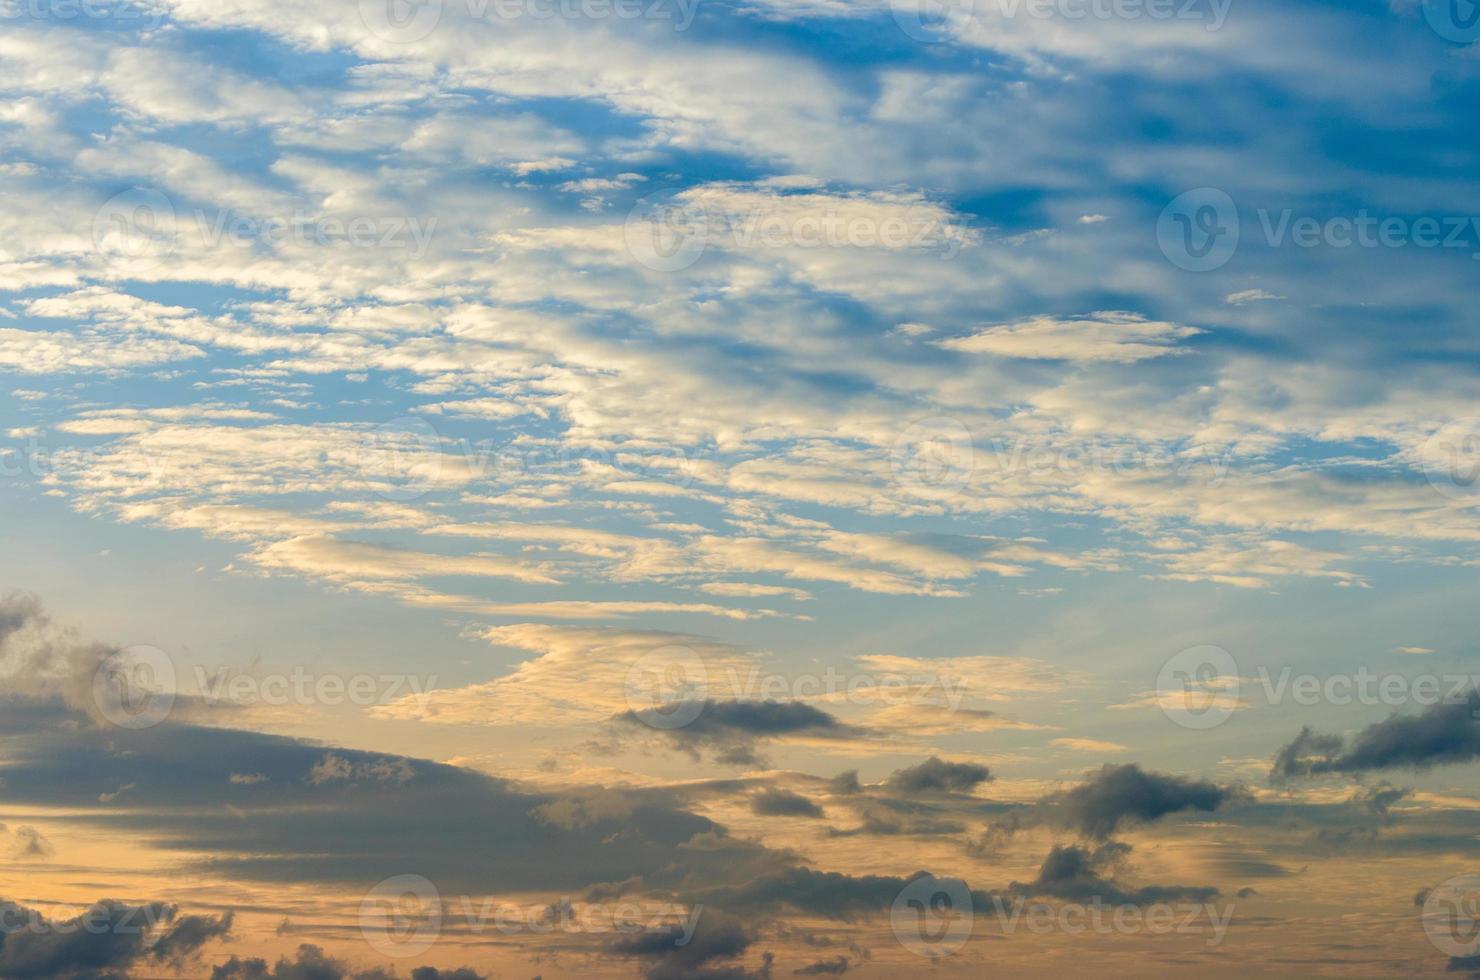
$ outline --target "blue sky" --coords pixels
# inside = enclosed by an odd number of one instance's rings
[[[1240,863],[1203,860],[1233,833],[1268,870],[1262,934],[1209,967],[1270,970],[1299,932],[1301,895],[1336,904],[1353,881],[1317,864],[1335,852],[1362,866],[1383,971],[1471,969],[1464,954],[1422,943],[1411,894],[1466,870],[1480,738],[1413,694],[1416,677],[1466,680],[1474,669],[1480,344],[1473,326],[1480,255],[1480,67],[1468,0],[1302,3],[1261,0],[771,0],[266,2],[0,3],[0,586],[15,591],[11,687],[77,724],[91,712],[57,676],[94,667],[76,637],[164,651],[180,706],[167,722],[263,755],[263,784],[328,746],[406,764],[316,762],[297,786],[402,781],[513,813],[476,779],[508,780],[555,811],[647,792],[671,829],[700,814],[764,851],[732,857],[751,873],[787,849],[823,872],[904,877],[921,868],[1007,893],[1082,900],[1084,889],[1052,884],[1048,848],[1081,848],[1100,883],[1180,875],[1238,895]],[[682,963],[597,943],[545,975],[691,976],[807,966],[786,925],[836,909],[755,910],[736,876],[711,954]],[[20,790],[0,813],[79,850],[55,860],[102,867],[88,835],[142,831],[114,812],[122,781],[86,808],[15,771]],[[1141,820],[1138,865],[1061,817],[1134,767],[1171,782],[1159,798],[1203,801]],[[431,693],[381,690],[366,704],[223,702],[202,682],[221,670],[245,676],[412,677]],[[668,730],[633,703],[632,678],[693,668],[708,671],[698,722]],[[182,760],[139,743],[162,775],[148,806],[166,827],[191,805],[249,806],[256,773],[229,772],[232,800],[175,796]],[[1321,684],[1362,671],[1400,679],[1375,701],[1270,694],[1268,678],[1286,670]],[[246,936],[291,959],[298,942],[244,911],[230,940],[153,969],[225,969]],[[218,854],[211,908],[264,907],[260,853]],[[908,973],[915,962],[880,923],[841,955],[862,976]],[[551,951],[453,945],[432,951],[438,965],[521,970]],[[1427,756],[1381,755],[1390,714],[1461,736]],[[86,903],[22,852],[0,878],[39,883],[13,900]],[[174,830],[149,839],[155,879],[207,844]],[[291,884],[353,903],[363,885],[333,862]],[[828,831],[793,812],[759,820],[772,790],[823,800]],[[349,964],[374,954],[320,921],[302,934]],[[111,869],[131,894],[189,904],[128,863]],[[1180,689],[1165,680],[1184,652],[1218,649],[1218,658]],[[649,899],[699,902],[693,880],[656,882]],[[929,758],[957,767],[939,796],[905,792],[936,777]],[[986,952],[971,944],[942,966],[971,976]],[[314,828],[282,826],[278,853],[308,847]],[[806,688],[824,670],[857,684],[846,693]],[[1106,961],[1134,972],[1143,935]],[[856,768],[864,798],[824,781]],[[0,757],[29,766],[40,750],[12,744]],[[1321,826],[1355,820],[1341,851]],[[1035,953],[1019,936],[1009,957],[1027,971]],[[1331,973],[1367,969],[1329,949]]]

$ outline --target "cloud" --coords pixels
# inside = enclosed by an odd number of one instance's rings
[[[55,855],[55,847],[41,832],[30,826],[19,826],[13,832],[15,843],[10,853],[13,858],[21,860],[45,860]],[[0,833],[4,833],[9,829],[0,824]]]
[[[1436,765],[1462,764],[1480,758],[1480,692],[1471,691],[1462,699],[1433,704],[1416,715],[1395,715],[1361,729],[1349,741],[1337,735],[1319,734],[1307,726],[1275,755],[1270,778],[1278,780],[1334,774],[1351,774],[1396,768],[1426,769]]]
[[[961,352],[1024,359],[1063,360],[1074,362],[1127,364],[1148,359],[1188,353],[1172,346],[1174,342],[1203,333],[1199,328],[1148,320],[1140,314],[1120,312],[1097,312],[1080,318],[1068,319],[1039,316],[992,327],[971,335],[936,342],[940,347]]]
[[[701,909],[692,931],[681,925],[647,931],[639,935],[618,940],[611,945],[611,952],[653,962],[646,975],[648,980],[763,980],[770,977],[770,955],[766,955],[759,970],[750,973],[739,967],[714,967],[715,960],[733,960],[745,953],[755,940],[739,917],[712,907]]]
[[[243,959],[236,955],[213,968],[210,980],[394,980],[400,975],[392,968],[376,967],[358,972],[343,961],[327,955],[321,947],[311,944],[300,944],[292,958],[282,956],[271,966],[262,958]],[[424,966],[411,969],[410,980],[485,980],[485,975],[467,967],[452,969]]]
[[[696,635],[653,630],[559,626],[523,623],[486,630],[481,636],[490,644],[536,654],[517,664],[511,673],[487,682],[397,699],[371,710],[378,717],[458,725],[551,725],[603,722],[624,711],[666,703],[689,690],[723,699],[739,696],[741,685],[731,678],[745,679],[756,667],[756,661],[731,644]],[[668,687],[675,675],[684,686]]]
[[[1138,764],[1106,765],[1079,785],[1045,800],[1054,817],[1086,837],[1102,841],[1107,840],[1126,824],[1154,822],[1168,815],[1189,811],[1213,812],[1240,794],[1210,782],[1143,770]]]
[[[659,707],[630,710],[616,716],[611,720],[629,731],[657,733],[674,747],[683,750],[696,760],[705,752],[711,753],[715,762],[726,765],[747,766],[762,764],[759,746],[771,740],[803,737],[827,740],[855,737],[860,732],[826,712],[802,702],[755,701],[706,699],[702,701],[679,701]]]
[[[817,818],[824,815],[823,809],[815,803],[801,795],[778,788],[767,788],[751,798],[752,811],[758,815],[767,816],[780,816]]]
[[[993,777],[986,766],[970,763],[946,762],[934,756],[917,765],[896,771],[885,781],[885,786],[891,791],[910,794],[955,793],[969,793],[981,783],[990,781]]]
[[[50,919],[41,912],[0,899],[9,925],[0,938],[0,978],[7,980],[28,980],[46,977],[61,980],[83,980],[103,976],[122,976],[137,968],[170,966],[179,967],[192,959],[206,943],[228,935],[233,921],[230,912],[218,917],[180,915],[176,906],[157,903],[139,905],[107,900],[94,903],[84,914],[68,919]]]
[[[1109,843],[1092,850],[1076,845],[1054,846],[1043,862],[1036,879],[1026,884],[1014,882],[1009,888],[1017,893],[1049,896],[1076,902],[1102,901],[1107,903],[1140,905],[1182,901],[1204,902],[1218,895],[1219,889],[1207,886],[1162,886],[1124,887],[1104,874],[1124,862],[1131,849],[1127,844]]]

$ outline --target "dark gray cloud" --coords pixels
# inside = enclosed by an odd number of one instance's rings
[[[766,741],[796,735],[825,738],[842,738],[861,734],[858,730],[841,722],[829,713],[803,702],[724,700],[707,699],[703,701],[621,713],[611,720],[628,733],[656,734],[697,760],[708,752],[716,763],[749,767],[765,763],[761,748]],[[692,721],[676,727],[671,725],[671,718],[694,716]]]
[[[71,919],[50,919],[38,911],[0,899],[0,977],[4,980],[75,980],[126,977],[132,970],[150,965],[178,967],[192,959],[207,942],[227,936],[233,923],[230,913],[217,917],[178,914],[177,907],[161,903],[131,904],[109,900],[97,902],[87,912]]]
[[[976,764],[947,762],[933,756],[918,765],[895,771],[884,784],[889,790],[909,794],[945,793],[967,793],[978,785],[993,778],[988,767]]]
[[[826,785],[829,791],[836,795],[853,795],[862,791],[857,769],[845,771],[827,781]]]
[[[707,907],[702,910],[690,936],[681,924],[617,940],[610,948],[615,954],[637,958],[652,963],[646,975],[649,980],[761,980],[771,976],[771,956],[765,953],[762,966],[753,972],[739,965],[714,965],[715,960],[732,960],[746,953],[755,939],[738,916],[712,907]]]
[[[824,815],[823,809],[815,803],[804,796],[783,789],[773,788],[764,790],[751,798],[752,809],[757,815],[805,817],[818,818]]]
[[[214,968],[210,980],[395,980],[399,975],[394,969],[378,968],[355,971],[347,963],[326,954],[320,946],[304,944],[299,946],[292,958],[285,956],[270,965],[262,958],[243,959],[236,956]],[[427,966],[411,969],[410,980],[485,980],[484,975],[466,967],[448,970]]]
[[[1111,842],[1092,850],[1078,845],[1054,846],[1045,859],[1035,880],[1029,883],[1013,883],[1009,889],[1020,894],[1051,897],[1078,902],[1098,900],[1108,903],[1140,905],[1178,901],[1204,902],[1218,895],[1220,891],[1214,887],[1186,886],[1148,886],[1128,889],[1106,875],[1122,866],[1131,850],[1129,845]]]
[[[794,975],[815,976],[837,976],[847,973],[850,968],[851,962],[847,956],[839,955],[834,958],[813,963],[793,971]]]
[[[850,836],[860,834],[870,834],[882,836],[917,835],[941,835],[963,833],[967,828],[961,821],[940,815],[938,808],[922,805],[915,801],[878,798],[861,803],[857,807],[862,823],[854,828],[830,831],[833,836]]]
[[[1480,757],[1480,692],[1471,691],[1464,699],[1432,705],[1416,715],[1395,715],[1360,730],[1348,744],[1339,736],[1317,733],[1307,726],[1276,754],[1270,776],[1275,781],[1337,773],[1354,773],[1395,768],[1426,769],[1435,765],[1466,763]]]
[[[691,891],[688,896],[692,901],[737,912],[763,911],[782,907],[844,920],[856,914],[888,910],[904,887],[928,872],[920,871],[907,877],[884,875],[866,875],[856,876],[801,867],[792,868],[759,876],[739,885],[725,885]],[[978,911],[990,908],[990,894],[983,891],[972,891],[973,899]]]
[[[1240,794],[1236,791],[1210,782],[1142,770],[1137,764],[1105,766],[1074,788],[1046,799],[1044,803],[1052,817],[1086,837],[1103,841],[1115,834],[1123,825],[1135,822],[1152,822],[1170,814],[1192,810],[1210,813]]]
[[[671,793],[611,790],[562,793],[530,792],[478,772],[400,756],[332,748],[281,736],[168,722],[143,730],[99,729],[62,703],[2,702],[0,716],[17,703],[28,723],[24,732],[0,730],[0,754],[8,760],[0,801],[14,805],[67,808],[84,825],[148,835],[162,847],[220,856],[200,862],[214,874],[248,880],[329,882],[365,887],[392,875],[414,870],[445,890],[478,894],[494,889],[579,888],[641,876],[655,887],[674,887],[690,877],[724,881],[727,867],[757,873],[793,863],[785,854],[727,836],[722,826],[673,804]],[[230,782],[231,772],[263,773],[268,780],[246,784]],[[113,796],[123,786],[131,787],[123,798]],[[683,846],[704,839],[705,847]]]

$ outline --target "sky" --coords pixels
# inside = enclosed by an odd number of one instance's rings
[[[795,976],[1060,976],[1091,958],[1105,976],[1480,976],[1480,647],[1473,637],[1480,572],[1480,128],[1480,4],[1439,0],[0,0],[0,977],[425,980],[501,977],[756,980]]]

